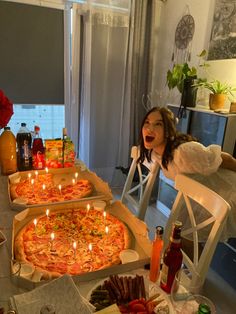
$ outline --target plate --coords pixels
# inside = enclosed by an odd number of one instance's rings
[[[122,251],[121,251],[119,255],[120,258],[122,263],[123,264],[136,261],[139,259],[139,255],[137,251],[131,249],[127,249]]]
[[[148,279],[147,274],[143,275],[141,274],[127,274],[125,273],[121,275],[118,275],[119,278],[124,277],[130,277],[133,279],[137,277],[137,275],[140,277],[142,276],[144,280],[144,284],[146,296],[146,300],[147,300],[155,296],[156,296],[153,300],[161,302],[156,306],[155,311],[156,313],[169,314],[174,314],[174,310],[168,295],[156,284],[152,282]],[[99,294],[98,286],[99,287],[103,285],[105,281],[109,281],[111,277],[107,277],[95,284],[88,293],[87,296],[87,300],[94,305],[91,301],[92,293],[94,297],[94,292]],[[99,297],[102,300],[101,305],[104,300],[104,308],[106,304],[108,308],[112,303],[108,303],[106,300],[108,299],[107,293],[106,293],[103,288]],[[129,300],[127,301],[128,300],[121,302],[121,304],[129,302]],[[97,311],[103,309],[98,306]],[[136,287],[140,285],[135,285],[135,287]],[[113,277],[115,276],[117,275],[113,275]],[[132,299],[136,299],[136,296],[135,298]],[[104,299],[103,297],[104,294]]]

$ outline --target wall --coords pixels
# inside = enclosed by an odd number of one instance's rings
[[[156,23],[156,48],[154,53],[155,57],[155,62],[153,78],[152,94],[155,95],[154,101],[159,103],[162,105],[170,102],[178,105],[180,101],[180,95],[177,90],[169,91],[166,85],[166,76],[167,70],[172,68],[173,63],[171,60],[174,47],[175,31],[178,24],[183,15],[190,14],[193,16],[195,23],[195,30],[192,42],[191,58],[190,65],[197,66],[199,60],[197,56],[203,49],[208,50],[215,4],[215,0],[167,0],[165,3],[158,0],[158,11],[155,17],[161,21]],[[213,78],[236,85],[236,59],[223,60],[209,61],[210,66],[209,71],[205,76],[211,79]],[[201,105],[208,106],[208,94],[205,92],[198,96],[198,103]],[[229,107],[229,100],[225,106]]]

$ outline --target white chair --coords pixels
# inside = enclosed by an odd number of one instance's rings
[[[139,146],[133,146],[131,150],[131,155],[132,161],[126,181],[122,194],[121,199],[122,202],[132,206],[132,208],[135,212],[136,215],[139,219],[144,220],[149,201],[158,170],[159,168],[157,163],[149,163],[145,160],[143,164],[149,171],[147,175],[143,173],[141,165],[137,161],[139,157]],[[138,178],[139,178],[138,182],[133,182],[134,176],[137,169],[138,173]]]
[[[211,261],[225,222],[231,206],[219,195],[200,183],[184,175],[180,174],[176,176],[175,183],[175,187],[178,192],[169,217],[165,230],[164,237],[165,247],[169,241],[173,222],[182,219],[183,225],[183,229],[181,234],[183,238],[191,236],[191,241],[193,241],[193,255],[192,260],[182,248],[183,256],[183,262],[192,274],[192,279],[196,278],[196,275],[200,276],[201,282],[204,282]],[[204,246],[200,255],[199,253],[199,238],[201,232],[204,232]],[[204,210],[208,217],[202,215],[198,210]],[[186,227],[183,220],[187,221],[185,217],[189,218],[189,222]],[[199,220],[199,215],[201,216]]]

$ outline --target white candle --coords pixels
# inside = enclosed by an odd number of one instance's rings
[[[92,243],[89,243],[88,248],[91,253],[92,251]]]
[[[52,232],[50,236],[51,237],[51,241],[53,241],[55,238],[55,234]]]
[[[103,213],[104,220],[106,220],[106,216],[107,214],[105,210]]]
[[[53,251],[53,241],[55,237],[55,234],[53,233],[52,232],[50,236],[51,238],[51,251]]]
[[[37,219],[35,218],[33,221],[35,228],[35,233],[36,231]]]
[[[45,167],[46,174],[47,173],[49,172],[48,167]]]
[[[46,215],[48,219],[49,216],[49,209],[46,209]]]
[[[61,194],[62,185],[61,187],[60,183],[58,186],[60,193]]]
[[[28,176],[29,182],[30,184],[31,176],[32,176],[31,173],[28,173]]]
[[[90,204],[87,204],[87,215],[88,215],[90,208]]]
[[[107,225],[105,228],[105,232],[107,235],[109,231],[109,227]]]
[[[76,259],[76,250],[77,244],[75,240],[73,243],[74,255],[74,259]]]
[[[78,172],[75,173],[75,179],[77,183],[78,173]]]

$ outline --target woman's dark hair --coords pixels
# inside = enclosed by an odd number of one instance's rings
[[[168,167],[168,163],[173,160],[174,151],[181,143],[192,141],[196,141],[196,139],[190,135],[178,132],[176,128],[176,119],[172,111],[164,107],[153,107],[145,116],[142,122],[140,132],[140,138],[139,142],[140,148],[140,156],[138,162],[142,163],[145,158],[150,162],[151,158],[152,151],[145,148],[144,144],[144,140],[142,134],[142,129],[145,122],[149,115],[153,112],[159,112],[162,116],[164,127],[164,132],[166,140],[166,146],[162,158],[162,164],[165,169],[169,168]]]

